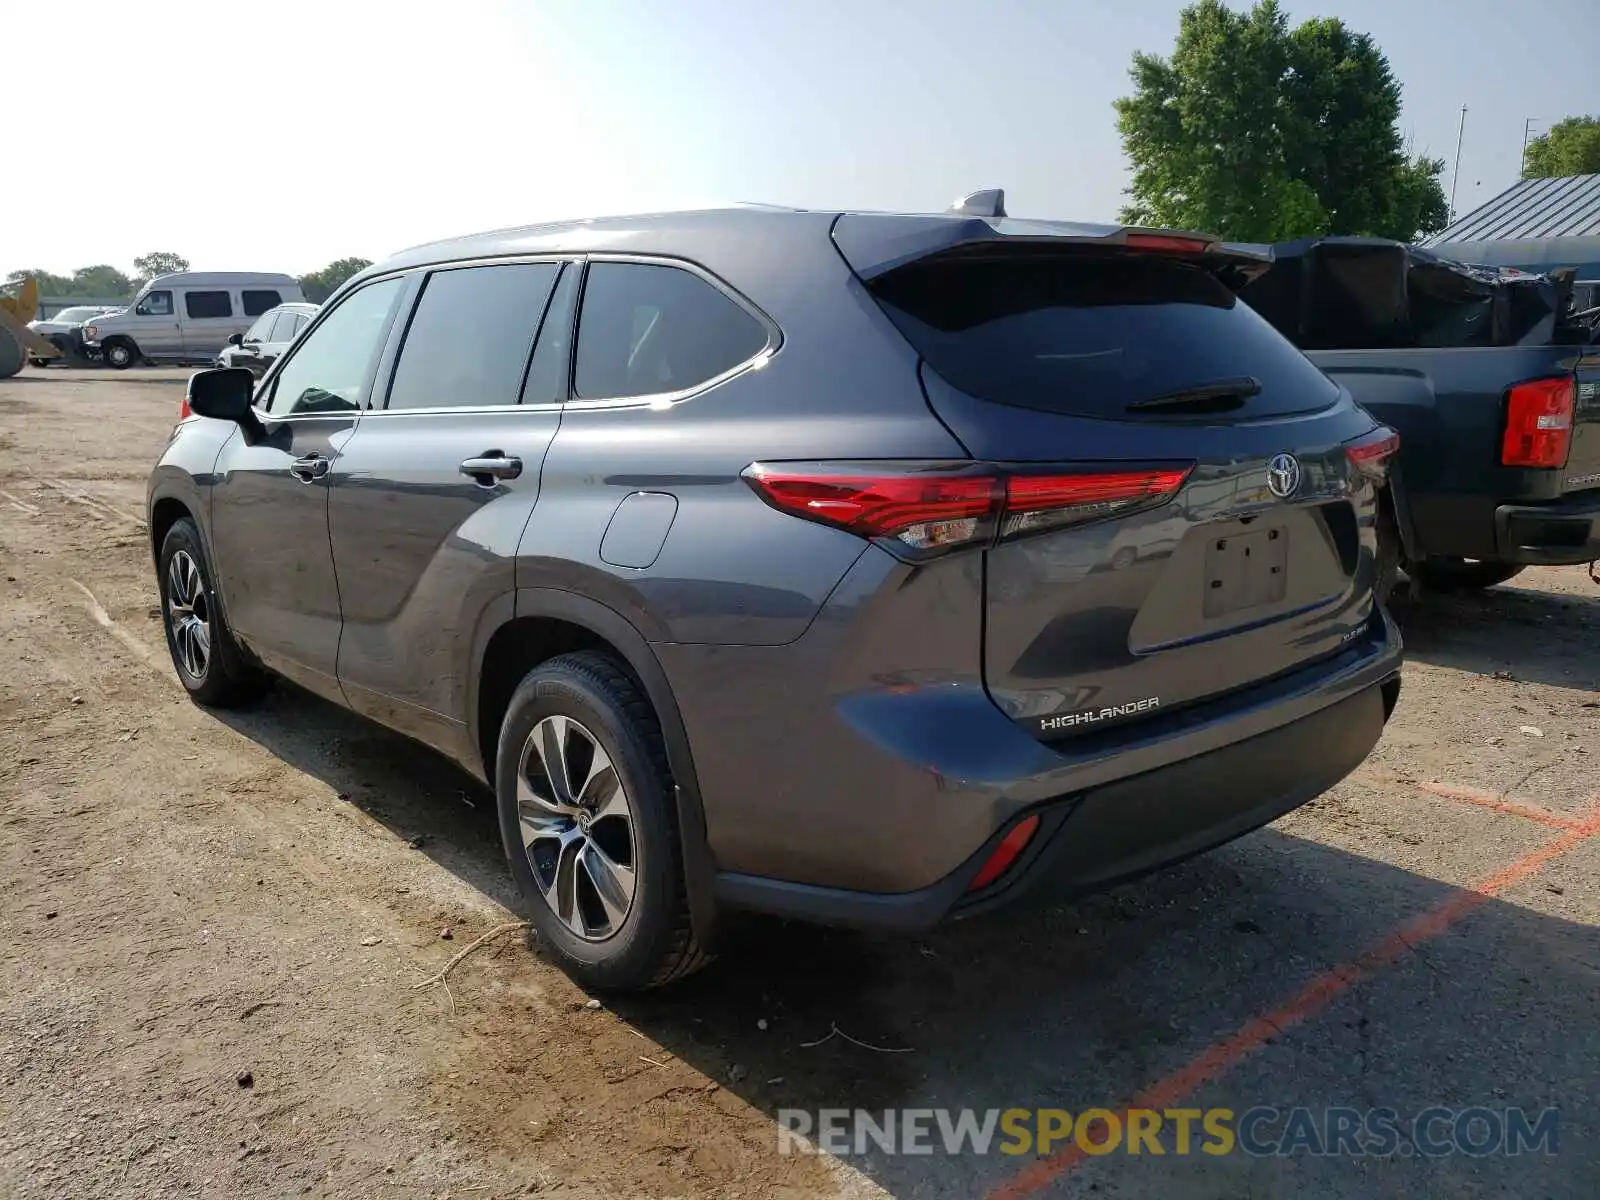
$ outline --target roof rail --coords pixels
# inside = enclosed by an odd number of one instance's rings
[[[1003,189],[994,188],[975,191],[960,198],[946,211],[955,215],[1000,218],[1006,217]]]

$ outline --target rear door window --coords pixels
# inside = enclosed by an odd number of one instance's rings
[[[243,311],[246,316],[258,316],[281,304],[282,298],[277,290],[254,290],[246,289],[241,292]]]
[[[393,375],[388,400],[389,409],[516,405],[532,347],[559,269],[556,263],[526,263],[439,270],[429,275],[413,315]]]
[[[187,317],[198,319],[231,317],[233,313],[230,295],[227,291],[187,291],[184,296]]]
[[[547,307],[523,389],[521,402],[526,405],[538,405],[564,402],[568,398],[571,340],[578,286],[582,273],[581,264],[572,263],[564,267]]]
[[[884,310],[933,370],[962,392],[994,403],[1084,417],[1131,419],[1139,415],[1138,404],[1229,381],[1250,380],[1261,388],[1229,416],[1237,419],[1325,408],[1337,398],[1337,388],[1272,326],[1202,267],[1152,255],[1067,255],[1036,252],[978,259],[923,259],[888,273],[868,285]]]
[[[611,398],[674,392],[696,387],[746,362],[768,346],[768,330],[759,320],[701,276],[676,267],[634,263],[599,262],[589,265],[583,292],[574,371],[574,395],[583,398]]]

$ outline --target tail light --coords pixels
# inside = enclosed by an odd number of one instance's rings
[[[193,415],[188,401],[187,390],[180,402],[180,421],[186,420]]]
[[[1183,466],[1131,471],[1111,471],[1069,474],[1013,474],[1006,479],[1005,513],[1001,529],[1001,537],[1069,524],[1077,524],[1163,503],[1179,490],[1193,466]]]
[[[1507,393],[1506,421],[1501,454],[1502,464],[1509,467],[1560,468],[1566,464],[1572,435],[1576,391],[1574,378],[1568,377],[1533,380],[1515,385]]]
[[[1124,245],[1130,249],[1161,253],[1194,254],[1204,253],[1212,244],[1208,239],[1200,237],[1153,233],[1132,232],[1125,234]]]
[[[1390,461],[1399,451],[1400,439],[1397,432],[1387,427],[1381,427],[1372,433],[1346,444],[1346,456],[1352,467],[1361,474],[1380,481],[1385,478]]]
[[[992,543],[999,538],[1087,522],[1162,504],[1178,491],[1193,465],[1114,470],[1024,473],[1004,470],[991,463],[869,462],[751,464],[743,473],[750,486],[772,507],[795,516],[834,526],[883,543],[904,557],[924,557],[959,547]]]

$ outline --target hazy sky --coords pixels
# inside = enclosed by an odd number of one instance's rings
[[[270,4],[121,0],[108,31],[105,8],[0,0],[8,147],[0,166],[0,272],[35,266],[59,272],[102,261],[129,270],[133,256],[154,249],[181,252],[198,268],[305,271],[347,254],[373,258],[434,237],[547,219],[745,200],[824,206],[939,209],[964,190],[1003,185],[1013,214],[1113,220],[1127,179],[1110,102],[1128,90],[1127,66],[1135,49],[1170,53],[1180,4],[1171,0],[598,0],[434,3],[276,0]],[[1418,150],[1453,159],[1461,105],[1469,106],[1457,209],[1485,200],[1516,179],[1524,120],[1600,111],[1600,0],[1286,0],[1292,20],[1332,14],[1377,37],[1404,89],[1403,128]],[[3,37],[31,27],[39,38]]]

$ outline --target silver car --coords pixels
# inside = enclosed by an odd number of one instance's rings
[[[307,303],[293,303],[278,306],[261,315],[245,333],[230,335],[227,343],[215,358],[215,365],[221,367],[244,367],[259,379],[311,321],[318,310],[318,305]]]
[[[69,361],[82,350],[82,325],[91,320],[120,310],[118,305],[78,305],[64,308],[51,316],[28,322],[28,328],[53,343]],[[29,360],[34,367],[46,367],[50,360],[36,357]]]

